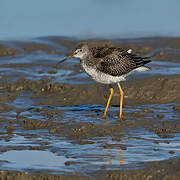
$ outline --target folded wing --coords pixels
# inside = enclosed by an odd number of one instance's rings
[[[140,57],[122,50],[116,49],[114,49],[111,53],[102,58],[99,58],[97,68],[100,71],[104,73],[109,74],[113,76],[120,76],[128,73],[136,69],[137,68],[141,67],[150,62],[152,60],[148,60],[147,61],[148,57]]]

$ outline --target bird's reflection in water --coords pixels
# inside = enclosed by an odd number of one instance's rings
[[[112,155],[113,153],[112,154],[112,149],[108,149],[109,154],[109,158],[107,162],[108,162],[108,165],[113,165],[113,159],[115,159],[119,157],[120,157],[120,159],[119,164],[122,165],[124,164],[125,160],[123,154],[123,150],[120,148],[120,150],[118,154],[117,155],[117,156]],[[107,120],[106,121],[106,117],[104,120],[104,124],[105,126],[109,126],[109,124]],[[122,139],[119,144],[120,144],[120,146],[121,148],[122,143],[123,145]],[[107,137],[107,144],[110,144],[108,143],[109,139]],[[120,135],[121,136],[124,134],[121,132]]]
[[[106,151],[108,151],[108,155],[109,156],[108,158],[108,162],[107,160],[108,165],[113,165],[113,159],[117,159],[120,158],[119,161],[119,165],[123,165],[125,161],[123,154],[123,149],[122,151],[121,147],[123,144],[122,140],[121,139],[119,143],[120,145],[120,149],[118,154],[117,155],[113,155],[113,150],[114,149],[110,148]],[[106,118],[104,118],[104,126],[110,126],[110,125]],[[108,143],[109,142],[109,138],[107,138],[106,141],[107,144],[112,144],[110,143],[112,142]],[[120,137],[124,136],[123,135],[122,131],[121,133],[120,131]],[[116,149],[117,151],[117,148]]]
[[[110,154],[110,157],[108,161],[108,165],[113,165],[113,159],[120,158],[119,163],[119,165],[123,165],[125,161],[123,154],[123,150],[121,148],[118,154],[117,155],[117,156],[112,155],[112,150],[108,149],[110,150],[108,150]],[[122,144],[122,141],[120,141],[120,144]]]
[[[123,156],[123,150],[121,149],[119,154],[120,158],[120,165],[123,165],[125,161],[124,157]]]

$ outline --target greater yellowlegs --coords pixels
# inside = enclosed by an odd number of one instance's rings
[[[125,81],[127,76],[132,72],[135,71],[145,71],[150,69],[149,67],[145,66],[143,66],[151,61],[146,57],[140,57],[133,54],[131,48],[127,51],[121,49],[116,47],[99,47],[89,48],[88,45],[81,45],[83,46],[77,49],[69,56],[59,62],[60,63],[61,63],[68,59],[73,58],[79,58],[82,66],[86,73],[96,81],[100,83],[107,84],[109,84],[110,88],[110,93],[104,113],[104,117],[106,116],[114,91],[112,86],[110,85],[117,83],[119,89],[120,95],[120,111],[119,116],[120,120],[122,118],[122,114],[123,96],[124,94],[122,89],[120,85],[120,81]]]

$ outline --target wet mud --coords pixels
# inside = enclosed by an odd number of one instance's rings
[[[111,40],[99,39],[81,40],[62,37],[45,37],[22,41],[0,41],[0,48],[0,161],[0,179],[7,179],[129,179],[179,179],[180,147],[180,50],[180,38],[153,38],[131,39],[115,39]],[[117,46],[127,50],[131,48],[133,52],[143,56],[150,56],[153,62],[149,64],[152,70],[144,73],[132,74],[126,81],[121,83],[124,93],[123,120],[118,120],[119,108],[119,93],[115,84],[115,92],[106,118],[102,118],[109,92],[109,87],[95,82],[83,72],[78,60],[72,59],[57,66],[58,61],[68,55],[77,47],[84,43],[88,43],[90,47],[107,46]]]

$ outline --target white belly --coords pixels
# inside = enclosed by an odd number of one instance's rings
[[[124,78],[128,75],[119,76],[115,77],[117,76],[112,76],[99,71],[90,67],[90,68],[86,66],[86,65],[82,63],[82,66],[88,75],[92,77],[92,79],[93,79],[98,82],[100,83],[107,84],[112,84],[117,83],[121,81],[125,81],[126,79]]]

